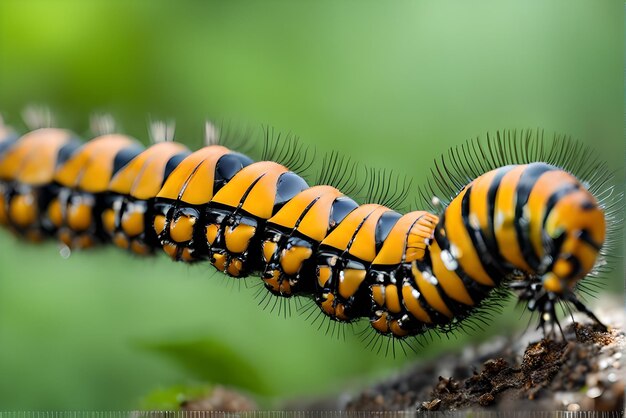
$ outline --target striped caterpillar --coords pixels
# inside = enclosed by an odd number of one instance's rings
[[[106,241],[141,256],[163,250],[171,259],[187,263],[207,262],[231,277],[259,276],[269,292],[280,297],[303,296],[312,298],[326,317],[339,322],[352,322],[365,317],[378,334],[404,339],[436,329],[447,331],[476,315],[511,287],[530,310],[539,313],[540,326],[558,324],[556,305],[571,305],[605,328],[576,295],[605,253],[607,222],[614,222],[615,201],[604,163],[586,160],[586,150],[578,144],[558,137],[550,147],[528,132],[517,135],[510,132],[486,142],[470,141],[437,163],[429,187],[421,190],[423,197],[448,196],[450,202],[435,201],[434,211],[414,211],[402,214],[380,204],[359,204],[332,185],[309,185],[303,177],[276,161],[255,161],[218,143],[216,129],[207,124],[207,146],[193,152],[173,140],[158,141],[146,149],[129,136],[108,133],[81,144],[69,130],[41,127],[18,138],[7,126],[0,129],[0,223],[17,234],[35,241],[55,235],[67,248],[87,248]],[[585,166],[583,174],[593,181],[588,188],[569,171]],[[321,179],[341,178],[332,172]]]

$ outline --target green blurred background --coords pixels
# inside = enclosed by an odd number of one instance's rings
[[[178,140],[198,146],[205,117],[243,127],[269,124],[284,132],[292,131],[321,154],[335,150],[375,167],[392,169],[421,185],[434,157],[466,139],[502,128],[536,128],[565,133],[593,145],[623,179],[624,154],[623,119],[623,3],[616,1],[474,1],[317,2],[71,1],[4,1],[0,2],[0,109],[10,123],[22,128],[18,113],[29,103],[47,104],[55,111],[60,125],[85,134],[92,111],[111,111],[125,131],[145,141],[147,117],[176,119]],[[357,337],[331,338],[300,315],[287,319],[257,305],[253,280],[244,284],[216,275],[208,265],[191,267],[158,258],[143,261],[110,248],[72,254],[69,260],[62,259],[53,243],[36,246],[20,242],[0,230],[0,404],[2,409],[123,409],[155,406],[146,400],[169,388],[225,382],[259,394],[263,407],[280,407],[280,400],[331,394],[345,387],[356,388],[377,377],[402,370],[415,356],[384,357],[366,349]],[[485,332],[432,342],[419,354],[422,358],[485,338]],[[505,333],[519,316],[508,309],[495,321],[490,333]],[[608,288],[621,293],[623,273],[621,264],[607,280]]]

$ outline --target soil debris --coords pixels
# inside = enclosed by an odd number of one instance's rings
[[[351,411],[396,411],[400,410],[439,411],[472,409],[479,410],[552,410],[575,411],[585,410],[606,411],[623,411],[624,398],[623,353],[626,343],[622,322],[622,314],[620,308],[611,322],[613,328],[604,333],[593,325],[574,322],[565,328],[565,339],[542,339],[525,344],[521,341],[508,340],[500,337],[476,349],[469,348],[460,355],[449,355],[416,367],[408,373],[364,391],[347,402],[345,409]]]

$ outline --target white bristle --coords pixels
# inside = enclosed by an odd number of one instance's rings
[[[106,114],[93,114],[90,118],[90,128],[93,134],[98,135],[102,135],[111,134],[116,131],[116,124],[114,119],[112,115],[104,113]]]
[[[54,126],[54,119],[52,114],[49,108],[44,106],[40,106],[30,105],[25,108],[22,113],[22,117],[28,128],[32,130],[42,128],[48,128]]]
[[[219,142],[219,132],[216,126],[211,122],[206,120],[205,125],[205,144],[206,146],[217,145]]]
[[[152,121],[149,127],[149,131],[151,142],[156,143],[164,142],[169,141],[173,141],[175,133],[175,121],[170,121],[166,122],[161,120],[162,121]]]

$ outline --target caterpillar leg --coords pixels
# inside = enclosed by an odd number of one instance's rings
[[[580,312],[585,314],[597,324],[602,330],[604,332],[608,331],[608,327],[599,320],[592,311],[589,310],[577,297],[574,293],[570,293],[565,296],[565,300],[573,304]]]
[[[509,288],[519,293],[519,301],[527,304],[527,308],[532,312],[538,312],[539,316],[539,321],[538,328],[542,328],[544,335],[549,336],[553,333],[555,326],[559,328],[563,336],[563,333],[556,312],[556,305],[562,302],[571,304],[580,312],[585,314],[591,319],[604,331],[608,329],[584,303],[580,301],[574,292],[568,289],[560,293],[553,292],[545,289],[539,276],[531,276],[525,279],[513,281],[509,284]],[[546,324],[552,325],[548,333],[546,331]]]

